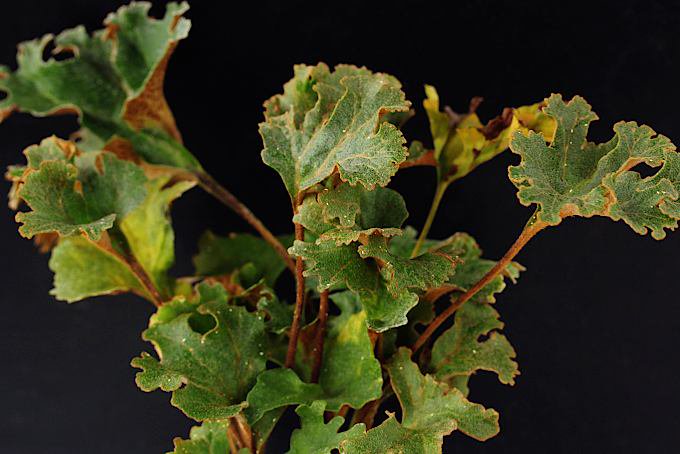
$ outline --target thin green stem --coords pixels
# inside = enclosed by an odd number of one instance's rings
[[[428,215],[419,235],[418,239],[411,254],[411,258],[416,257],[420,251],[424,242],[427,238],[440,204],[444,194],[445,193],[449,183],[444,181],[440,181],[437,186],[430,208]]]

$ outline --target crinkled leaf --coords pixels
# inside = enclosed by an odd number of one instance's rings
[[[168,186],[170,176],[161,176],[147,183],[147,195],[143,202],[122,219],[120,226],[131,252],[146,272],[159,291],[166,297],[171,295],[172,283],[167,272],[174,263],[175,258],[174,247],[174,233],[169,214],[170,204],[196,183],[184,181]]]
[[[499,314],[491,305],[469,301],[457,310],[453,327],[444,332],[434,343],[432,350],[430,367],[437,377],[444,379],[456,376],[469,376],[480,370],[495,372],[501,382],[507,384],[514,384],[514,378],[519,374],[518,365],[514,360],[516,354],[506,337],[498,332],[504,325],[499,319]]]
[[[402,420],[400,424],[392,415],[379,426],[369,431],[361,437],[341,443],[341,452],[346,453],[420,453],[440,453],[444,437],[457,429],[478,440],[486,440],[494,436],[499,432],[498,413],[494,410],[469,402],[459,390],[438,382],[431,375],[423,375],[416,364],[410,360],[411,351],[406,348],[400,348],[387,366],[393,389],[399,400],[402,410]]]
[[[387,289],[387,285],[376,264],[361,258],[355,244],[336,246],[334,241],[326,241],[319,244],[296,241],[293,247],[288,250],[292,254],[301,256],[305,259],[306,265],[305,276],[310,276],[316,278],[318,283],[318,289],[322,290],[337,286],[349,288],[359,296],[362,305],[366,310],[369,327],[376,331],[384,331],[392,327],[402,325],[407,322],[406,314],[418,301],[417,295],[409,291],[405,291],[395,295]]]
[[[52,41],[52,35],[20,44],[17,56],[18,69],[12,73],[7,67],[0,67],[0,90],[8,94],[0,103],[0,120],[15,109],[39,116],[68,112],[78,114],[82,127],[80,134],[84,147],[99,149],[107,147],[129,155],[131,149],[149,162],[199,170],[200,166],[194,157],[184,148],[172,114],[163,95],[163,81],[168,60],[178,41],[187,36],[191,23],[182,16],[188,8],[187,4],[168,3],[164,17],[159,20],[148,17],[150,2],[133,2],[107,17],[105,22],[106,28],[88,35],[83,25],[64,31],[53,39],[57,52],[70,52],[71,56],[63,60],[43,59],[44,48]]]
[[[178,437],[173,440],[174,446],[174,450],[171,454],[230,454],[229,442],[227,438],[228,421],[224,420],[216,420],[214,421],[206,421],[200,426],[196,426],[191,428],[189,440],[185,440]]]
[[[660,208],[676,201],[680,195],[677,181],[659,176],[643,178],[629,169],[642,162],[655,168],[668,160],[676,160],[675,147],[666,136],[656,134],[650,127],[632,122],[620,122],[614,125],[614,137],[604,144],[593,144],[586,139],[590,122],[598,118],[586,101],[578,96],[565,104],[560,95],[551,95],[543,111],[558,123],[554,139],[547,143],[542,135],[531,132],[527,134],[516,133],[511,144],[511,150],[521,156],[520,164],[509,169],[510,180],[517,186],[519,201],[526,206],[538,204],[537,220],[552,225],[557,225],[566,216],[606,216],[616,220],[622,219],[638,233],[645,234],[650,228],[655,239],[665,238],[665,228],[674,229],[677,225],[677,213]]]
[[[340,453],[346,454],[442,454],[442,441],[441,436],[437,436],[428,431],[419,431],[406,428],[397,421],[394,415],[390,415],[381,425],[366,432],[363,436],[341,442]]]
[[[454,273],[457,262],[454,258],[435,249],[412,259],[406,258],[390,253],[386,238],[372,234],[367,243],[358,248],[359,255],[363,258],[373,258],[378,260],[381,266],[381,272],[387,283],[387,287],[393,295],[398,295],[405,291],[416,289],[423,290],[439,286],[444,282]]]
[[[343,424],[344,418],[340,416],[335,416],[327,424],[324,419],[325,402],[321,401],[316,401],[309,405],[300,405],[295,411],[300,416],[301,422],[301,428],[294,430],[291,436],[289,454],[329,454],[334,450],[339,448],[341,442],[355,438],[363,434],[365,430],[364,424],[356,424],[346,431],[337,433]]]
[[[131,291],[148,298],[147,292],[125,262],[118,256],[101,248],[94,243],[81,236],[63,238],[53,250],[49,263],[49,267],[54,273],[54,287],[50,293],[60,300],[71,302],[78,301],[88,297],[113,293]]]
[[[62,160],[44,160],[37,170],[29,170],[17,195],[27,203],[31,211],[17,214],[15,219],[23,224],[19,229],[22,235],[29,238],[37,234],[55,232],[62,236],[68,236],[83,233],[94,240],[98,240],[103,232],[113,226],[114,220],[120,220],[142,203],[146,195],[146,178],[141,168],[129,162],[121,160],[106,152],[96,153],[92,152],[76,156],[72,164]]]
[[[461,115],[450,112],[440,112],[439,97],[434,86],[425,85],[426,98],[423,102],[429,120],[433,143],[433,160],[436,165],[440,181],[448,184],[467,175],[478,166],[491,159],[508,148],[511,137],[515,131],[529,129],[538,130],[550,137],[555,124],[547,116],[540,114],[540,105],[525,106],[515,109],[505,108],[502,114],[483,125],[474,111],[480,100],[475,99],[468,114]],[[416,144],[416,154],[423,154]],[[417,156],[410,159],[419,159],[423,156]]]
[[[137,374],[136,381],[141,390],[152,391],[159,388],[173,393],[171,402],[189,416],[197,420],[225,418],[235,415],[246,406],[245,397],[254,384],[257,375],[265,369],[264,351],[266,342],[264,321],[261,316],[249,312],[243,307],[229,304],[227,292],[218,284],[213,285],[201,284],[198,288],[201,304],[197,306],[196,313],[184,313],[165,323],[154,323],[143,334],[144,339],[153,343],[158,355],[157,359],[146,353],[132,361],[133,366],[143,370]],[[214,318],[214,326],[206,332],[192,324],[192,319],[202,320],[206,316]]]
[[[193,258],[197,275],[210,276],[227,274],[241,269],[246,265],[251,263],[254,268],[252,278],[253,283],[263,279],[267,285],[273,286],[279,276],[286,266],[282,258],[271,246],[261,239],[249,234],[233,234],[227,237],[218,236],[209,231],[204,233],[199,242],[199,253]],[[291,245],[293,236],[288,235],[279,238],[284,245]]]
[[[341,178],[353,185],[360,183],[367,188],[386,185],[407,155],[402,134],[395,126],[380,119],[384,112],[407,111],[410,104],[406,101],[399,82],[388,75],[346,65],[339,65],[332,72],[324,63],[314,66],[297,65],[294,70],[294,78],[284,86],[284,93],[273,97],[265,103],[265,121],[259,126],[264,145],[262,156],[264,162],[280,174],[292,198],[300,192],[322,181],[337,169]]]
[[[333,241],[338,245],[350,243],[373,234],[379,234],[385,236],[392,236],[401,234],[400,228],[408,215],[403,198],[396,191],[385,188],[380,188],[370,191],[358,186],[354,187],[347,184],[343,184],[332,190],[327,189],[314,196],[306,197],[293,220],[304,226],[306,230],[317,236],[317,243],[324,241]]]
[[[328,411],[337,411],[345,404],[357,409],[370,401],[376,399],[382,394],[382,376],[380,364],[373,354],[373,347],[368,334],[365,313],[350,301],[336,301],[342,311],[341,315],[332,317],[329,321],[329,329],[325,339],[323,360],[318,384],[304,383],[293,370],[281,368],[267,370],[259,375],[256,384],[248,395],[248,408],[246,412],[250,422],[256,422],[268,411],[287,405],[296,404],[310,404],[317,399],[327,401]]]

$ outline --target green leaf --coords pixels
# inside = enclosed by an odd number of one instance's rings
[[[309,405],[301,405],[295,411],[300,417],[302,427],[293,431],[291,438],[289,454],[330,454],[333,450],[338,449],[341,442],[355,438],[363,434],[365,430],[364,424],[356,424],[346,431],[338,433],[338,431],[344,422],[344,418],[340,416],[335,416],[327,424],[324,420],[325,401],[316,401]]]
[[[516,354],[506,337],[497,332],[505,326],[499,319],[499,314],[491,305],[469,301],[456,311],[454,326],[443,333],[434,343],[431,356],[431,369],[439,379],[447,379],[460,376],[469,376],[480,370],[495,372],[502,383],[507,384],[514,384],[514,378],[519,374],[518,365],[514,360]]]
[[[147,292],[125,262],[116,255],[103,249],[85,238],[80,236],[63,238],[53,250],[49,263],[50,269],[55,273],[54,280],[54,287],[50,293],[60,300],[74,302],[92,296],[131,291],[148,298]]]
[[[200,302],[195,313],[184,313],[167,322],[152,324],[143,334],[143,338],[153,343],[160,360],[146,353],[132,361],[133,366],[143,370],[136,375],[137,385],[144,391],[152,391],[159,388],[173,392],[171,403],[196,420],[227,418],[239,413],[246,405],[245,397],[254,384],[257,375],[265,369],[264,353],[266,340],[262,317],[249,312],[243,307],[229,304],[227,292],[219,285],[200,284],[198,288]],[[213,327],[205,331],[206,319]]]
[[[517,186],[519,201],[526,206],[538,204],[537,220],[555,226],[568,216],[606,216],[616,220],[622,219],[638,233],[645,234],[650,228],[655,239],[665,238],[665,228],[674,229],[677,225],[678,213],[664,211],[661,207],[675,202],[680,194],[677,182],[661,176],[644,177],[629,169],[641,163],[656,167],[669,160],[676,160],[675,147],[666,136],[656,134],[650,127],[631,122],[620,122],[614,125],[614,137],[606,143],[594,144],[586,140],[589,124],[598,118],[584,98],[576,97],[565,104],[560,95],[551,95],[543,111],[558,123],[554,138],[548,145],[542,135],[531,132],[527,134],[516,133],[511,144],[512,151],[521,156],[520,164],[509,169],[510,180]]]
[[[435,249],[412,259],[406,258],[390,253],[386,238],[375,235],[368,237],[368,243],[359,247],[358,252],[362,258],[370,257],[378,260],[381,265],[381,272],[387,283],[387,287],[393,295],[398,295],[405,291],[414,290],[426,290],[430,288],[437,287],[444,283],[454,272],[457,260]]]
[[[55,232],[62,236],[67,236],[82,233],[94,240],[98,240],[103,232],[112,227],[116,219],[120,220],[142,203],[146,195],[146,178],[141,168],[129,162],[120,160],[110,153],[88,153],[76,156],[72,164],[62,160],[44,160],[37,170],[28,171],[17,195],[27,203],[31,211],[17,214],[15,219],[23,224],[19,229],[21,235],[30,238],[37,234]]]
[[[187,36],[191,22],[181,17],[188,8],[187,4],[168,3],[164,17],[159,20],[148,17],[149,2],[135,2],[106,17],[106,29],[95,31],[90,37],[82,25],[65,31],[54,38],[56,53],[70,53],[71,57],[58,61],[52,58],[43,60],[44,49],[53,39],[52,35],[20,44],[17,56],[18,69],[12,73],[7,67],[0,67],[0,90],[8,94],[0,103],[0,120],[14,110],[29,112],[37,117],[67,112],[77,114],[82,125],[83,149],[123,148],[128,155],[132,146],[136,153],[149,162],[200,171],[200,164],[181,144],[181,139],[172,114],[163,95],[163,81],[168,60],[178,41]]]
[[[170,454],[229,454],[230,450],[227,435],[228,422],[225,420],[218,420],[214,421],[206,421],[200,426],[192,427],[189,440],[184,440],[178,437],[173,440],[174,446],[174,451]]]
[[[363,436],[350,439],[341,443],[340,452],[344,454],[442,454],[442,444],[441,437],[436,436],[429,432],[407,429],[397,421],[394,415],[390,414],[388,418],[379,426],[366,432]]]
[[[340,452],[349,453],[382,453],[386,452],[403,453],[440,453],[444,437],[457,429],[469,436],[484,441],[499,433],[498,414],[495,410],[486,409],[480,405],[469,402],[459,390],[454,388],[450,389],[444,384],[437,382],[431,375],[422,375],[417,366],[410,358],[411,351],[406,348],[400,348],[387,366],[393,388],[399,400],[402,410],[402,420],[400,424],[392,415],[381,425],[369,431],[361,437],[342,443]]]
[[[167,297],[171,296],[172,282],[166,274],[175,261],[174,247],[174,232],[169,215],[170,204],[185,192],[196,184],[190,181],[182,181],[168,186],[170,176],[162,176],[146,183],[147,195],[143,202],[121,220],[120,226],[131,252],[142,266],[160,292]]]
[[[481,258],[482,251],[472,236],[465,233],[457,233],[448,239],[442,242],[442,248],[456,256],[462,262],[457,265],[455,273],[446,283],[455,287],[454,295],[464,293],[480,280],[490,270],[496,265],[496,261]],[[502,292],[506,286],[505,279],[509,278],[513,283],[517,280],[520,272],[525,268],[517,262],[511,262],[502,273],[491,281],[472,297],[471,301],[490,303],[495,302],[495,294]]]
[[[299,404],[311,405],[315,400],[325,400],[329,411],[338,411],[344,404],[354,408],[359,408],[369,401],[377,399],[382,393],[382,376],[380,364],[373,354],[373,348],[367,329],[365,312],[360,310],[350,301],[337,301],[342,315],[331,317],[325,341],[323,360],[318,384],[304,383],[292,369],[279,368],[267,370],[259,375],[256,384],[248,395],[248,407],[246,412],[251,423],[258,421],[266,412],[286,405]]]
[[[477,167],[486,162],[507,149],[513,133],[519,130],[537,130],[551,138],[554,124],[547,116],[540,114],[540,105],[525,106],[515,109],[505,108],[502,114],[483,125],[474,111],[480,101],[477,97],[471,104],[469,113],[464,115],[440,111],[439,96],[434,86],[425,85],[426,96],[423,105],[428,116],[434,146],[433,157],[437,167],[438,179],[447,184],[464,177]],[[414,144],[417,156],[410,159],[416,159],[424,155],[420,145]]]
[[[410,104],[406,101],[399,82],[388,75],[346,65],[339,65],[331,72],[325,64],[314,66],[296,65],[294,78],[284,86],[284,93],[273,97],[265,103],[265,121],[259,125],[264,145],[262,156],[264,162],[280,174],[291,197],[321,182],[337,170],[342,180],[354,185],[360,183],[367,188],[385,185],[398,169],[398,165],[406,159],[407,151],[403,145],[405,141],[400,131],[393,125],[382,120],[380,116],[386,112],[407,111]]]
[[[274,286],[278,277],[285,268],[286,264],[277,252],[267,243],[258,237],[248,234],[232,234],[228,237],[220,237],[209,231],[204,233],[199,242],[199,252],[194,258],[196,273],[203,276],[212,276],[228,274],[239,270],[249,263],[254,267],[253,284],[263,278],[267,285]],[[284,245],[291,245],[293,238],[289,235],[279,238]]]

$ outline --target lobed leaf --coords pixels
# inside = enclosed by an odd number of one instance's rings
[[[28,112],[36,116],[52,115],[66,112],[77,114],[82,127],[79,135],[83,138],[82,147],[89,149],[111,149],[128,157],[138,155],[149,162],[200,171],[200,164],[181,144],[181,139],[172,114],[163,95],[163,81],[168,60],[178,41],[187,37],[191,22],[181,16],[189,9],[187,4],[168,3],[164,17],[159,20],[148,17],[150,2],[133,2],[107,17],[105,22],[106,28],[88,35],[83,25],[64,31],[53,39],[52,35],[20,44],[17,56],[18,69],[13,72],[5,67],[0,67],[0,90],[8,95],[0,103],[0,121],[14,110]],[[55,53],[70,53],[71,57],[59,61],[53,58],[43,60],[44,49],[54,40]]]
[[[366,432],[363,436],[341,443],[341,453],[382,453],[386,452],[401,453],[436,453],[441,452],[443,437],[457,429],[478,440],[485,440],[498,434],[498,413],[494,410],[488,410],[480,405],[469,402],[457,388],[448,389],[446,385],[438,382],[431,375],[421,375],[417,365],[410,360],[410,350],[401,347],[386,367],[402,409],[402,420],[400,424],[392,415],[379,426]]]
[[[188,416],[197,420],[228,418],[238,413],[247,405],[244,398],[255,383],[256,376],[265,369],[264,351],[266,342],[264,322],[261,317],[249,312],[243,307],[229,304],[229,296],[219,284],[200,284],[198,288],[199,303],[195,313],[182,313],[172,320],[152,324],[143,334],[143,338],[153,343],[158,354],[159,360],[146,353],[132,361],[133,366],[143,370],[136,375],[137,385],[144,391],[152,391],[159,388],[173,393],[171,403],[182,410]],[[199,328],[214,325],[205,332]]]
[[[456,311],[454,325],[437,338],[433,346],[431,355],[430,366],[435,375],[442,380],[460,376],[469,376],[480,370],[495,372],[502,383],[514,385],[515,376],[519,375],[518,365],[514,360],[516,354],[506,337],[498,332],[504,325],[499,319],[499,314],[490,304],[469,301]]]
[[[665,238],[665,228],[674,229],[677,225],[678,213],[664,208],[673,204],[680,195],[678,182],[663,176],[668,170],[646,179],[630,169],[641,162],[655,168],[671,160],[666,169],[671,169],[677,161],[675,146],[664,135],[658,135],[650,127],[632,122],[620,122],[614,125],[614,137],[606,143],[596,144],[587,141],[587,134],[590,123],[598,118],[586,101],[578,96],[565,104],[560,95],[553,95],[546,100],[545,114],[555,119],[557,126],[554,138],[548,144],[541,135],[530,132],[526,134],[516,133],[511,144],[512,151],[521,156],[520,164],[509,169],[510,178],[517,188],[519,201],[526,206],[534,204],[538,205],[537,220],[554,226],[567,216],[607,216],[614,220],[623,220],[641,235],[650,231],[655,239]]]
[[[377,185],[384,187],[408,154],[403,145],[405,141],[400,131],[393,125],[381,119],[381,115],[387,112],[407,111],[410,104],[406,101],[399,82],[391,76],[347,65],[338,65],[332,72],[324,63],[315,66],[297,65],[294,69],[294,78],[284,86],[284,93],[273,97],[265,103],[265,121],[259,125],[264,145],[262,160],[279,173],[291,197],[321,182],[337,170],[341,179],[353,185],[361,184],[370,189]]]
[[[309,405],[300,405],[295,411],[300,417],[302,427],[293,431],[290,442],[290,449],[287,454],[327,454],[339,448],[340,444],[345,441],[355,438],[361,435],[365,430],[364,424],[356,424],[346,431],[342,432],[338,432],[344,421],[344,417],[336,416],[326,423],[324,419],[325,402],[321,401],[316,401]]]

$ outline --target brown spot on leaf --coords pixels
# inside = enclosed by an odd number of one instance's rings
[[[486,126],[483,127],[480,132],[482,133],[487,140],[492,140],[499,136],[502,131],[508,127],[509,127],[512,122],[513,116],[513,109],[505,107],[500,115],[489,121]]]

